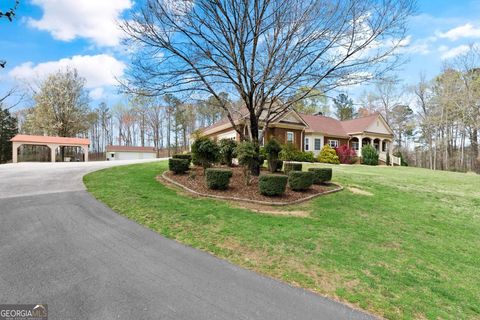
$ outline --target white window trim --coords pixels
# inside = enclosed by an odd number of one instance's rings
[[[322,147],[322,139],[320,138],[315,138],[314,141],[314,150],[316,151],[320,151]],[[318,150],[316,147],[316,141],[320,141],[320,144]]]
[[[287,135],[286,139],[287,143],[294,143],[295,141],[295,133],[291,131],[287,131],[286,135],[287,133]],[[289,134],[293,135],[292,136],[292,140],[290,142],[288,138],[289,136]]]
[[[339,145],[339,141],[335,139],[330,139],[328,140],[330,147],[334,148],[337,148]],[[332,142],[335,142],[335,146],[332,145]]]

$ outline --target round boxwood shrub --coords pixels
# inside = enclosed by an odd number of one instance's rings
[[[313,172],[314,176],[314,184],[321,184],[330,181],[332,178],[332,169],[330,168],[309,168],[308,171]]]
[[[205,173],[206,181],[208,188],[216,190],[224,190],[228,188],[229,183],[230,179],[233,175],[232,170],[225,169],[221,169],[209,168],[210,169],[206,169]]]
[[[287,175],[292,171],[302,171],[302,164],[300,163],[286,163],[288,162],[284,163],[284,171]]]
[[[314,173],[310,171],[290,171],[289,175],[288,176],[288,182],[291,189],[295,191],[302,191],[306,190],[312,186],[314,179]]]
[[[169,160],[169,170],[174,172],[176,174],[182,174],[189,170],[190,160],[186,159],[172,158],[170,159]]]
[[[259,190],[261,194],[268,196],[279,196],[284,194],[286,187],[288,179],[287,175],[271,174],[268,174],[260,176],[259,181]]]
[[[172,156],[172,158],[181,159],[185,159],[189,161],[189,164],[192,160],[192,155],[187,153],[185,154],[176,154]]]

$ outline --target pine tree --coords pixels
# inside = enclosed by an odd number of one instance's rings
[[[341,93],[342,94],[339,94],[337,98],[333,99],[335,110],[336,108],[335,114],[338,119],[342,121],[345,120],[349,120],[353,119],[356,115],[355,108],[354,108],[352,99],[350,98],[345,94]]]
[[[0,106],[0,163],[4,163],[12,159],[12,144],[9,140],[16,135],[18,131],[17,123],[17,119],[11,115],[7,108],[2,110]]]

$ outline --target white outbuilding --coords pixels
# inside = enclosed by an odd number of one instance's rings
[[[157,153],[154,147],[146,147],[124,146],[114,146],[110,145],[106,147],[106,160],[112,161],[113,160],[128,160],[149,159],[153,159],[157,157]]]

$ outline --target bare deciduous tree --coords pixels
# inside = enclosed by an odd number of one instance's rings
[[[242,138],[258,142],[260,116],[266,125],[277,115],[284,112],[296,102],[309,95],[311,91],[306,91],[303,96],[294,95],[302,86],[327,92],[339,86],[361,82],[379,77],[396,66],[399,60],[394,51],[405,43],[406,21],[414,10],[414,0],[357,1],[353,0],[333,1],[310,0],[296,1],[272,0],[221,0],[217,1],[201,0],[196,1],[188,0],[167,1],[163,0],[148,0],[133,13],[132,19],[124,22],[121,26],[129,37],[127,41],[137,50],[129,73],[128,82],[123,84],[127,90],[145,90],[154,95],[183,92],[194,93],[208,93],[220,101],[219,92],[230,92],[242,101],[249,117],[249,135],[245,134],[234,122],[234,111],[227,105],[222,105],[230,121]]]

